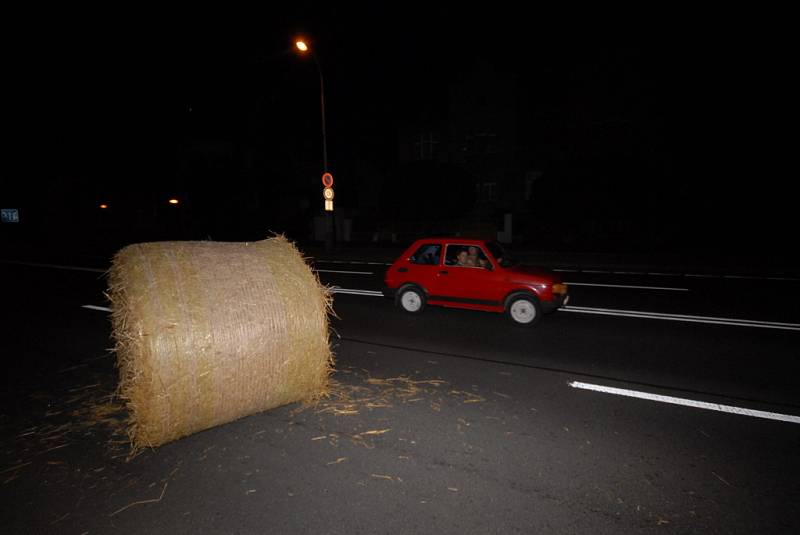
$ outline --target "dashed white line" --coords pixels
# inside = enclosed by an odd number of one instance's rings
[[[102,273],[108,272],[105,269],[82,267],[43,263],[27,262],[18,261],[0,260],[0,263],[20,265],[26,266],[39,267],[58,269],[76,271],[82,271]]]
[[[735,326],[759,328],[765,328],[796,331],[800,331],[800,324],[793,323],[773,322],[732,318],[727,318],[673,314],[641,311],[597,308],[570,306],[566,306],[559,309],[561,311],[592,314],[639,318],[675,321]]]
[[[614,316],[672,321],[710,324],[758,328],[765,328],[795,331],[800,331],[800,324],[731,318],[684,315],[642,311],[612,309],[572,306],[564,306],[558,310],[567,312]],[[380,297],[384,294],[380,291],[344,288],[335,286],[331,289],[331,293],[371,296]]]
[[[322,273],[327,273],[350,274],[371,275],[375,274],[373,272],[357,271],[335,270],[330,270],[316,269],[315,271]]]
[[[607,287],[614,288],[639,289],[657,290],[678,291],[689,291],[689,288],[669,287],[657,287],[651,286],[629,285],[608,284],[590,283],[581,283],[564,281],[569,286]]]
[[[716,275],[687,273],[683,274],[677,273],[622,271],[588,270],[565,268],[553,268],[552,271],[558,272],[575,273],[602,274],[639,275],[665,276],[703,278],[715,278],[749,280],[764,280],[798,282],[800,278],[794,277],[759,276],[735,275]],[[108,269],[93,268],[52,264],[6,260],[0,260],[0,263],[22,265],[79,271],[106,273]],[[352,261],[347,260],[316,260],[316,263],[357,264],[391,266],[391,262]],[[351,272],[361,274],[374,274],[365,272]]]
[[[673,314],[641,311],[598,308],[571,306],[564,306],[558,310],[568,312],[635,318],[710,324],[756,328],[765,328],[794,331],[800,331],[800,324],[779,322],[773,322],[754,320]],[[347,288],[333,286],[330,290],[332,294],[344,294],[377,297],[385,296],[382,291]],[[110,308],[91,305],[83,305],[83,308],[101,311],[111,312]]]
[[[643,392],[574,381],[567,384],[571,387],[581,389],[616,395],[691,407],[747,416],[794,423],[800,423],[800,417],[792,415],[749,409],[733,406],[655,394]]]
[[[353,289],[335,287],[331,288],[331,293],[338,294],[343,294],[360,295],[382,297],[383,293],[380,291]]]
[[[348,264],[358,264],[377,265],[390,266],[393,264],[390,262],[385,262],[363,261],[358,261],[336,260],[315,260],[316,263],[320,264],[325,263]]]
[[[787,326],[800,326],[800,324],[790,323],[770,322],[766,322],[759,320],[751,320],[736,318],[730,318],[714,317],[691,315],[684,315],[672,313],[664,313],[645,311],[611,309],[592,307],[584,307],[570,306],[566,308],[574,310],[599,311],[612,312],[622,312],[634,314],[638,314],[658,316],[687,318],[700,319],[706,319],[724,321],[730,321],[754,323],[769,323]]]
[[[106,312],[110,312],[113,310],[109,309],[111,308],[92,305],[82,305],[82,308]]]

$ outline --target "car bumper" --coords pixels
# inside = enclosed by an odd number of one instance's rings
[[[553,312],[559,308],[566,306],[570,298],[569,294],[562,294],[558,295],[554,295],[552,301],[542,301],[541,303],[543,312],[548,313]]]

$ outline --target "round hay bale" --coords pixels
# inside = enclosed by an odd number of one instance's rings
[[[293,244],[281,236],[252,243],[200,242],[164,242],[129,245],[115,255],[109,277],[109,295],[120,380],[119,391],[129,410],[129,435],[135,451],[144,446],[153,447],[251,414],[293,402],[314,400],[325,392],[332,363],[328,337],[329,295]]]

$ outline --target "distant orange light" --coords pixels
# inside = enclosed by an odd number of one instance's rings
[[[100,204],[99,207],[101,209],[107,209],[108,207],[108,205],[106,204]]]
[[[179,204],[179,200],[174,198],[172,198],[168,200],[169,205],[170,204],[175,205]]]
[[[295,44],[297,48],[298,49],[303,52],[307,52],[308,50],[308,46],[304,41],[300,40],[297,40]]]

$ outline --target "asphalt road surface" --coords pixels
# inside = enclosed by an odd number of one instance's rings
[[[0,415],[0,521],[5,533],[666,533],[800,533],[800,310],[800,282],[794,279],[568,271],[561,274],[571,285],[571,305],[532,328],[517,328],[501,315],[430,307],[420,316],[405,314],[377,294],[385,264],[315,260],[322,281],[334,287],[337,318],[333,320],[336,394],[316,407],[285,406],[211,429],[128,459],[129,448],[120,423],[125,413],[113,396],[116,379],[102,272],[61,267],[0,263],[3,327],[0,348],[5,368]]]

